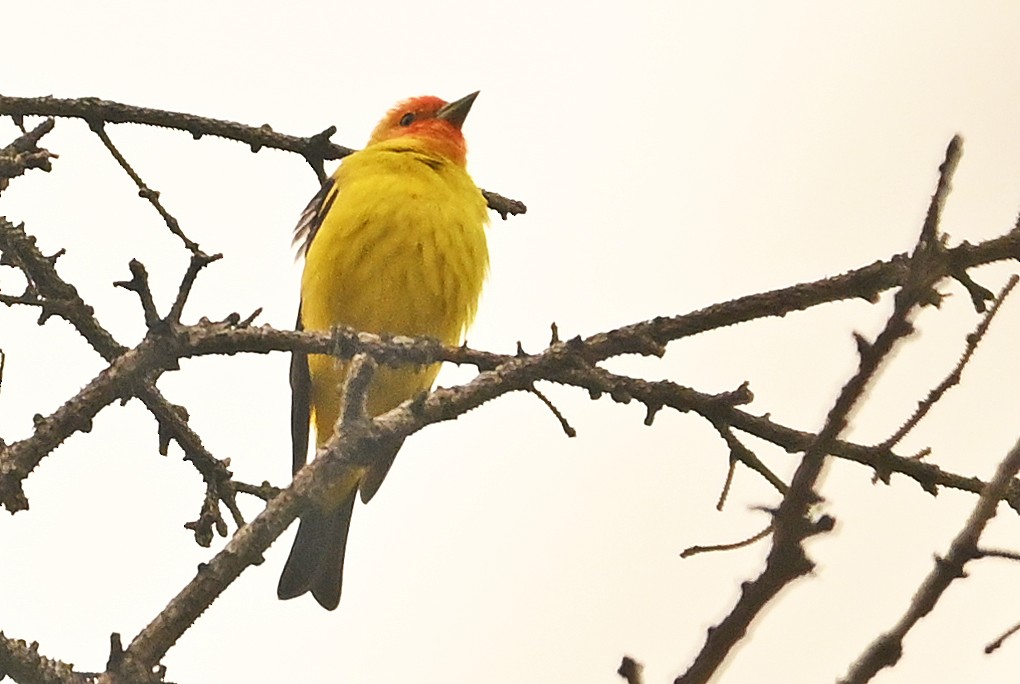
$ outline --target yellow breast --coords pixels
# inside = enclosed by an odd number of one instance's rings
[[[323,204],[328,208],[307,251],[302,283],[302,323],[307,330],[327,330],[339,324],[370,332],[435,337],[450,345],[458,343],[474,316],[489,263],[484,230],[487,219],[486,202],[465,169],[440,157],[431,156],[404,139],[373,145],[346,158],[337,171],[334,188]],[[369,393],[369,412],[378,415],[431,386],[439,365],[423,369],[379,369]],[[312,402],[320,443],[328,438],[339,411],[339,391],[346,369],[328,356],[309,357],[313,389]]]

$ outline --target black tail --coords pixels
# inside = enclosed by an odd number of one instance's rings
[[[278,584],[278,599],[290,599],[311,591],[318,604],[330,611],[338,607],[342,586],[342,576],[347,538],[356,494],[355,489],[337,510],[326,512],[308,510],[301,518],[297,535]]]

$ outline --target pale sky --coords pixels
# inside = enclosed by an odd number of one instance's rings
[[[288,3],[260,11],[251,3],[58,2],[4,6],[3,95],[90,96],[226,119],[304,136],[336,124],[335,142],[357,148],[390,105],[410,95],[434,94],[449,100],[482,90],[465,125],[470,170],[478,185],[527,202],[528,215],[493,222],[488,232],[493,267],[469,343],[486,351],[541,350],[555,320],[563,337],[587,334],[845,271],[911,248],[922,221],[947,142],[958,131],[966,146],[943,225],[953,244],[1007,233],[1020,207],[1020,5],[1012,2],[628,2],[603,10],[575,3],[525,0],[501,7],[472,3]],[[612,682],[624,653],[645,664],[646,683],[669,681],[687,667],[711,627],[732,607],[740,582],[757,575],[768,546],[680,559],[688,545],[732,542],[759,531],[779,498],[759,477],[739,468],[725,511],[714,510],[729,452],[706,420],[663,411],[648,429],[643,410],[559,386],[546,389],[579,433],[571,441],[537,399],[509,396],[409,439],[378,498],[355,510],[340,608],[329,614],[307,597],[280,603],[274,592],[293,530],[219,599],[167,656],[168,679],[186,684],[221,682]],[[226,541],[201,549],[182,525],[196,517],[205,487],[175,445],[166,459],[156,453],[155,421],[137,401],[103,410],[90,434],[75,434],[24,482],[32,510],[0,517],[0,629],[82,669],[103,670],[111,631],[129,641]],[[935,499],[904,477],[873,487],[868,469],[837,462],[821,487],[838,529],[808,546],[818,569],[783,593],[728,662],[719,682],[826,682],[841,676],[872,638],[898,620],[936,553],[944,553],[977,499],[947,490]],[[265,308],[260,322],[291,327],[298,297],[290,231],[317,184],[303,159],[293,155],[162,130],[117,126],[109,134],[194,240],[226,257],[200,275],[185,321]],[[128,277],[129,258],[145,262],[163,311],[167,310],[188,256],[82,121],[60,120],[42,144],[59,155],[52,171],[16,179],[0,199],[0,214],[25,225],[47,254],[66,247],[58,266],[122,343],[135,344],[144,332],[137,297],[111,284]],[[611,369],[718,393],[748,381],[756,399],[747,409],[799,429],[816,430],[855,363],[854,331],[874,336],[891,307],[847,301],[673,343],[664,359],[614,359]],[[241,480],[286,485],[291,467],[285,354],[191,360],[158,383],[169,399],[189,407],[192,427]],[[903,661],[877,682],[1003,681],[1016,676],[1020,638],[988,657],[982,647],[1020,619],[1020,564],[988,560],[977,563],[907,639]],[[931,445],[931,460],[947,470],[987,479],[1018,436],[1020,300],[1008,301],[962,381],[900,449],[906,455]],[[36,311],[1,308],[0,345],[8,355],[0,399],[0,437],[10,443],[31,433],[33,413],[49,414],[105,366],[63,321],[35,327]],[[850,425],[850,439],[880,443],[952,367],[978,319],[963,288],[948,282],[942,311],[926,311]],[[989,546],[1020,547],[1020,520],[1004,506],[987,537]],[[786,478],[797,458],[748,437],[759,456]],[[972,274],[996,292],[1016,266],[997,265]],[[438,382],[447,385],[471,378],[470,369],[446,369]],[[3,268],[0,289],[17,293],[23,281]],[[6,118],[0,122],[0,147],[18,135]],[[249,518],[261,508],[244,499]]]

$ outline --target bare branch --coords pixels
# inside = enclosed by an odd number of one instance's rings
[[[134,106],[92,97],[71,99],[48,97],[12,97],[0,95],[0,115],[43,116],[80,119],[90,123],[96,121],[118,124],[132,123],[188,132],[197,140],[206,135],[237,141],[249,145],[254,153],[264,148],[277,149],[327,160],[340,159],[354,151],[317,137],[300,137],[277,133],[268,125],[256,127],[184,113]]]
[[[745,635],[750,624],[781,589],[814,568],[803,547],[803,540],[833,528],[834,520],[826,515],[814,521],[809,516],[810,507],[821,499],[814,489],[823,467],[826,456],[845,427],[852,408],[863,395],[865,388],[896,343],[914,331],[908,318],[915,307],[931,299],[932,287],[948,270],[945,249],[936,234],[939,217],[961,150],[960,138],[954,137],[949,145],[929,211],[913,253],[903,287],[896,293],[894,309],[874,343],[868,344],[859,337],[859,368],[843,387],[828,414],[822,429],[808,447],[791,481],[790,487],[774,517],[773,543],[763,571],[755,580],[742,585],[740,597],[731,611],[709,634],[703,647],[688,670],[675,680],[677,684],[689,684],[708,681],[734,647]]]
[[[953,541],[945,558],[937,558],[933,568],[915,594],[906,612],[890,631],[877,638],[853,665],[845,678],[841,680],[842,684],[860,684],[871,680],[881,669],[894,666],[902,655],[904,637],[920,619],[931,612],[942,595],[954,580],[964,576],[964,565],[977,556],[979,539],[986,525],[995,514],[998,503],[1020,469],[1020,442],[1019,440],[998,467],[993,477],[989,482],[963,528]]]
[[[35,238],[26,234],[23,226],[15,226],[0,216],[0,262],[18,267],[24,272],[37,296],[41,298],[44,316],[39,319],[41,324],[47,315],[58,315],[72,325],[106,361],[112,362],[127,351],[96,319],[92,307],[86,304],[75,288],[60,277],[55,268],[55,259],[62,251],[51,257],[45,257],[38,249]],[[231,473],[224,462],[214,457],[204,446],[201,439],[188,425],[180,410],[172,404],[151,384],[135,384],[135,394],[155,417],[159,426],[160,453],[167,454],[166,436],[171,434],[207,483],[215,487],[237,523],[243,523],[230,482]],[[6,470],[5,453],[0,449],[0,493],[12,475]],[[27,506],[19,485],[12,491],[12,502],[19,509]],[[67,437],[71,432],[66,432],[56,443]]]
[[[183,113],[140,107],[94,98],[65,99],[49,97],[25,98],[0,95],[0,114],[21,117],[33,115],[83,119],[92,127],[104,123],[132,123],[185,131],[197,139],[207,134],[248,144],[253,153],[265,148],[276,149],[297,153],[304,158],[315,172],[320,183],[324,180],[323,161],[343,158],[355,151],[328,141],[337,130],[331,126],[320,133],[306,137],[298,137],[274,132],[268,124],[256,127]],[[527,208],[522,202],[504,197],[498,193],[481,190],[490,208],[506,219],[508,215],[524,214]]]
[[[813,568],[801,545],[805,538],[832,528],[832,518],[809,519],[809,507],[819,499],[814,490],[826,455],[852,453],[879,473],[908,472],[930,492],[956,478],[924,464],[907,465],[884,445],[868,448],[839,441],[850,411],[895,342],[911,333],[910,315],[918,305],[939,302],[932,285],[944,277],[954,277],[966,287],[977,305],[983,305],[985,291],[971,281],[965,269],[984,260],[1019,258],[1020,230],[980,245],[947,249],[938,234],[938,222],[959,156],[959,139],[951,143],[925,223],[914,252],[840,276],[728,302],[682,316],[647,321],[597,335],[560,342],[554,328],[554,343],[542,354],[507,356],[442,346],[434,340],[386,339],[339,329],[328,336],[250,327],[253,317],[184,327],[179,321],[196,274],[210,259],[180,233],[195,255],[168,316],[161,320],[139,264],[131,284],[141,298],[150,335],[135,349],[123,349],[102,328],[72,286],[63,282],[25,233],[0,219],[0,245],[5,262],[22,268],[31,283],[24,296],[4,301],[43,307],[44,315],[59,315],[69,320],[112,365],[50,418],[39,418],[34,436],[9,447],[0,444],[0,501],[9,507],[25,503],[20,483],[51,448],[76,430],[87,430],[92,416],[116,398],[142,397],[159,422],[161,451],[171,430],[188,453],[187,412],[163,399],[152,384],[164,370],[176,368],[179,358],[214,353],[302,350],[353,359],[345,391],[349,399],[336,434],[287,490],[247,486],[242,490],[272,499],[261,516],[240,530],[228,544],[112,664],[108,677],[148,675],[194,620],[248,565],[261,562],[263,550],[292,522],[300,506],[326,488],[335,469],[372,458],[365,444],[399,439],[432,423],[454,419],[464,412],[511,391],[532,391],[538,379],[586,388],[594,398],[604,394],[619,402],[642,401],[648,410],[647,424],[662,407],[698,412],[712,422],[728,444],[733,459],[744,461],[786,495],[775,517],[774,540],[766,571],[746,587],[735,609],[710,636],[700,657],[681,681],[702,681],[711,675],[762,608],[781,588]],[[596,364],[626,352],[662,356],[669,342],[722,326],[803,309],[827,301],[861,296],[873,302],[880,291],[899,286],[894,312],[874,344],[861,339],[859,371],[847,382],[818,435],[794,431],[738,409],[753,398],[746,385],[733,392],[710,396],[669,382],[651,382],[607,373]],[[474,364],[482,372],[462,387],[437,390],[371,420],[364,411],[363,392],[376,362],[394,365],[440,361]],[[227,532],[215,499],[232,502],[237,490],[224,463],[202,457],[207,490],[195,537]],[[761,435],[790,450],[806,452],[788,490],[734,434],[734,429]],[[1004,482],[999,497],[1018,507],[1016,480]],[[94,113],[82,116],[105,141],[104,121]],[[321,176],[321,158],[306,151],[304,156]],[[125,107],[91,100],[56,102]],[[123,165],[144,193],[147,188],[124,161]],[[320,134],[313,145],[328,147],[328,135]],[[0,106],[26,98],[0,98]],[[971,479],[970,487],[984,487]]]

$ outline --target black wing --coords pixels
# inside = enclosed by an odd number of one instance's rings
[[[292,355],[290,370],[290,383],[292,392],[291,422],[293,471],[294,475],[306,463],[309,440],[311,383],[306,353],[294,351]],[[304,209],[294,230],[293,243],[297,248],[297,257],[304,257],[322,222],[335,200],[338,190],[334,177],[330,176]],[[301,317],[301,307],[300,302],[295,329],[299,331],[304,329]]]
[[[321,225],[323,218],[329,211],[338,193],[335,177],[331,176],[325,182],[303,211],[295,228],[292,244],[297,247],[297,257],[305,256],[310,245]]]
[[[293,351],[290,368],[290,383],[292,391],[291,422],[293,471],[295,475],[306,462],[309,441],[311,381],[306,352]],[[303,330],[299,302],[299,310],[295,329],[299,331]]]

